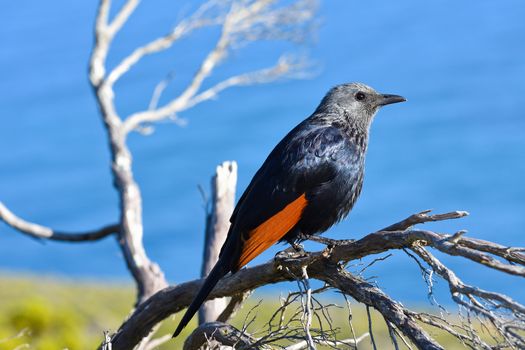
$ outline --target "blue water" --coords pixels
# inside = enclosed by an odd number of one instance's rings
[[[197,185],[208,186],[210,175],[222,160],[236,160],[239,164],[239,190],[243,190],[272,147],[291,128],[310,113],[328,88],[340,82],[362,81],[382,92],[406,95],[408,102],[381,110],[373,126],[367,162],[367,174],[362,196],[348,219],[329,231],[328,236],[336,238],[354,238],[385,226],[418,211],[431,208],[438,212],[467,209],[472,215],[465,219],[426,226],[444,233],[467,228],[469,236],[525,247],[525,101],[525,3],[519,0],[465,2],[446,0],[437,2],[405,1],[325,1],[320,8],[318,33],[312,41],[297,48],[287,44],[265,43],[248,47],[232,55],[211,80],[210,84],[230,74],[270,65],[283,49],[308,53],[317,64],[316,75],[311,79],[286,81],[270,85],[228,90],[216,101],[206,103],[182,114],[188,123],[184,128],[171,123],[160,123],[151,137],[134,134],[130,139],[136,178],[142,189],[144,205],[145,244],[150,257],[161,265],[170,281],[177,282],[198,277],[203,240],[204,211]],[[0,200],[23,218],[62,230],[92,229],[115,221],[118,215],[116,193],[112,187],[105,134],[86,78],[87,62],[92,43],[92,25],[96,8],[94,1],[56,2],[6,2],[0,14]],[[130,279],[113,239],[91,244],[39,243],[0,224],[0,270],[124,280]],[[117,85],[117,105],[122,116],[147,107],[153,87],[172,69],[177,76],[161,103],[181,90],[218,34],[206,29],[158,56],[148,57]],[[189,12],[196,4],[177,6],[174,1],[144,1],[116,40],[108,60],[112,66],[136,46],[168,31],[175,22]],[[368,270],[388,292],[406,301],[417,302],[426,297],[416,264],[401,252]],[[468,282],[479,282],[483,287],[504,291],[523,301],[524,282],[516,277],[506,277],[457,258],[444,258]],[[276,246],[253,263],[265,261],[281,248]]]

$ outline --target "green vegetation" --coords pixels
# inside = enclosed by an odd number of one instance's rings
[[[113,285],[105,287],[93,283],[57,280],[41,277],[26,278],[2,277],[0,281],[0,350],[14,349],[23,344],[29,344],[31,349],[52,350],[68,348],[72,350],[94,348],[101,342],[104,330],[114,330],[129,312],[133,302],[133,289],[131,285]]]
[[[0,350],[10,350],[23,348],[45,350],[70,349],[95,349],[102,340],[104,331],[114,331],[131,310],[134,299],[134,287],[130,284],[113,284],[106,282],[95,283],[58,280],[43,277],[21,278],[0,276]],[[233,324],[239,327],[256,313],[256,318],[249,331],[265,331],[269,320],[279,305],[278,297],[274,295],[266,297],[260,307],[254,308],[258,301],[263,298],[255,294],[235,318]],[[342,297],[331,294],[331,301],[345,307],[331,309],[334,327],[340,329],[339,339],[351,337],[348,319],[348,310]],[[392,349],[385,323],[379,314],[372,312],[374,335],[379,349]],[[353,307],[353,325],[357,336],[368,331],[368,320],[365,309],[357,305]],[[182,341],[190,332],[194,323],[185,329],[182,335],[158,349],[182,349]],[[432,335],[440,341],[446,349],[464,348],[445,334],[433,332]],[[168,319],[157,332],[159,336],[173,332],[179,316]],[[359,349],[371,349],[369,337],[360,344]],[[288,316],[298,306],[290,306]],[[251,316],[246,316],[252,308]],[[314,318],[313,328],[317,326]]]

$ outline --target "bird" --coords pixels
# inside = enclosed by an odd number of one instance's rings
[[[296,126],[276,145],[254,176],[235,207],[230,219],[230,227],[216,264],[209,274],[181,320],[173,336],[178,336],[206,299],[220,279],[230,272],[235,273],[257,256],[277,242],[287,242],[296,248],[301,241],[325,231],[348,215],[360,194],[362,189],[370,126],[378,110],[385,105],[407,101],[403,96],[379,93],[363,83],[344,83],[331,88],[311,115]]]

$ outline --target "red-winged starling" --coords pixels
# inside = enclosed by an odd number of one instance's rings
[[[284,241],[294,244],[311,236],[325,231],[346,216],[352,208],[362,190],[365,161],[370,126],[375,115],[382,106],[405,101],[403,97],[397,95],[381,94],[361,83],[350,83],[336,86],[328,92],[312,115],[295,127],[277,144],[253,178],[238,202],[230,219],[231,225],[225,242],[222,247],[218,261],[187,310],[175,332],[174,337],[185,327],[218,282],[228,272],[235,273],[262,252],[277,242]]]

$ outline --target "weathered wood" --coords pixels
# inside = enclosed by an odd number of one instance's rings
[[[0,201],[0,219],[13,228],[33,238],[39,239],[43,239],[66,242],[90,242],[99,240],[113,234],[119,234],[120,226],[116,224],[105,226],[97,230],[82,232],[66,232],[60,231],[34,223],[25,220],[19,217],[12,212]]]
[[[227,236],[230,224],[229,220],[234,209],[235,197],[235,192],[237,180],[237,166],[236,162],[227,161],[216,167],[216,172],[211,181],[211,188],[210,209],[207,215],[206,222],[204,252],[203,262],[201,272],[201,277],[206,277],[217,262],[221,248]],[[221,298],[205,302],[201,307],[199,311],[199,324],[216,321],[228,304],[229,298]]]
[[[447,240],[452,236],[424,230],[389,231],[382,231],[371,233],[356,241],[341,241],[336,245],[321,251],[282,257],[264,264],[244,269],[233,275],[229,275],[222,279],[211,293],[209,299],[234,295],[254,289],[260,286],[294,279],[294,276],[301,276],[303,266],[307,266],[310,277],[324,281],[348,294],[358,301],[376,309],[414,343],[421,348],[440,349],[439,345],[417,326],[418,314],[411,312],[372,285],[347,272],[340,271],[336,268],[341,263],[394,249],[411,248],[415,246],[430,246],[446,254],[461,256],[502,272],[522,276],[521,271],[523,266],[504,263],[493,259],[487,259],[484,251],[490,250],[497,256],[503,257],[508,252],[500,250],[500,246],[489,242],[483,242],[483,252],[464,247],[460,242],[469,242],[468,245],[480,244],[478,240],[462,237],[458,243],[451,243]],[[114,349],[131,349],[154,325],[170,315],[183,309],[189,304],[204,280],[197,280],[162,290],[136,309],[115,335],[113,339]],[[511,308],[521,317],[522,306],[516,303]],[[439,217],[450,218],[455,216],[445,214]],[[501,296],[499,302],[508,301]],[[521,251],[520,247],[514,250]]]
[[[251,345],[257,341],[248,334],[237,329],[231,325],[219,322],[211,322],[209,323],[203,323],[189,335],[184,344],[183,350],[224,350],[247,349],[254,349]],[[266,347],[257,347],[258,350],[269,349]]]

